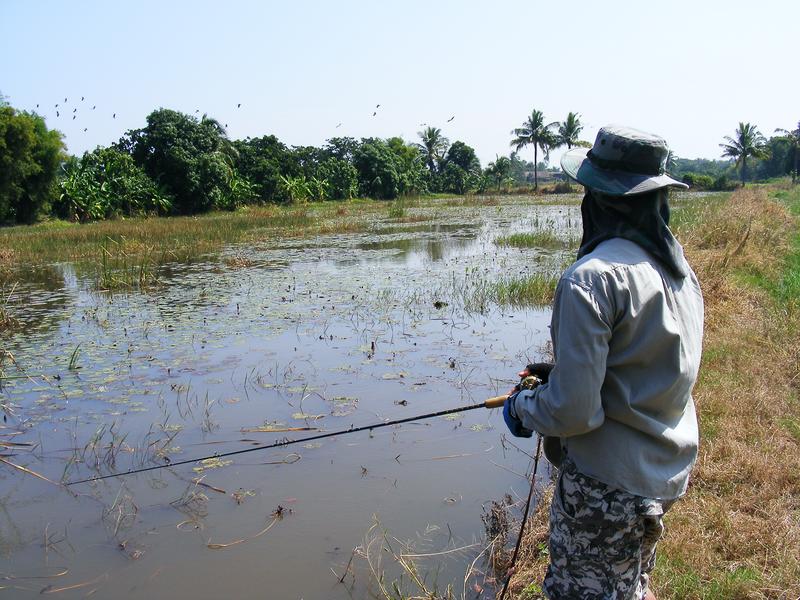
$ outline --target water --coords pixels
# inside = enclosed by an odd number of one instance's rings
[[[574,237],[579,221],[578,207],[529,205],[453,207],[442,204],[430,210],[431,221],[409,223],[379,222],[367,233],[279,239],[252,246],[234,245],[190,263],[164,266],[157,288],[140,293],[98,293],[89,265],[62,263],[20,269],[10,277],[17,285],[8,310],[25,325],[4,337],[3,344],[30,378],[6,379],[1,393],[7,421],[0,431],[0,441],[34,444],[35,448],[3,448],[6,459],[59,482],[195,457],[472,404],[508,390],[520,365],[544,355],[548,337],[549,309],[502,309],[485,301],[483,290],[498,278],[533,269],[554,269],[568,257],[562,252],[497,248],[492,242],[498,235],[546,227]],[[56,592],[62,598],[365,598],[380,594],[377,574],[406,586],[408,578],[382,546],[397,553],[436,554],[419,562],[429,584],[452,585],[459,597],[464,585],[484,584],[485,562],[464,582],[469,565],[482,549],[482,515],[491,500],[525,498],[530,457],[504,441],[505,428],[499,411],[482,410],[238,456],[204,465],[188,465],[73,487],[73,492],[3,465],[0,480],[0,597],[29,598]],[[6,375],[23,374],[6,360]],[[520,441],[520,448],[532,453],[531,442]]]

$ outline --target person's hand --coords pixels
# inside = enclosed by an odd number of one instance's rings
[[[532,437],[533,432],[523,426],[522,421],[518,418],[514,409],[514,402],[516,398],[516,392],[508,397],[503,406],[503,416],[506,424],[512,434],[516,437],[521,437],[528,438]]]
[[[543,383],[547,383],[549,378],[550,373],[554,367],[553,363],[543,363],[533,363],[526,366],[524,370],[518,374],[522,378],[531,375],[538,377]]]

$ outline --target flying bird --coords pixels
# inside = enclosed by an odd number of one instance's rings
[[[113,113],[112,118],[115,119],[116,115],[116,113]]]
[[[58,108],[59,104],[57,104],[59,103],[55,104],[55,108]]]
[[[95,110],[96,109],[96,105],[93,105],[92,110]]]
[[[76,119],[76,115],[73,115],[72,119],[75,120]]]
[[[454,120],[455,116],[452,116],[451,118],[446,121],[449,122],[450,122]]]
[[[56,116],[59,117],[60,115],[59,111],[56,111]]]
[[[65,96],[64,103],[66,103],[68,101],[66,97]]]
[[[373,117],[377,115],[377,112],[376,111],[372,113],[374,114],[372,115]]]
[[[84,97],[82,95],[81,97],[81,101],[84,101]]]
[[[380,108],[380,106],[382,105],[378,104],[377,103],[376,108]]]
[[[74,114],[77,110],[77,108],[74,108],[73,111]]]
[[[82,131],[87,132],[88,128],[84,128],[84,130]]]
[[[339,128],[342,124],[341,122],[337,124],[335,128]]]
[[[241,107],[241,103],[238,103],[237,106],[237,108],[240,108]]]

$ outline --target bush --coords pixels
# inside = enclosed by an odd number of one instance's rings
[[[171,200],[146,174],[143,169],[135,164],[131,156],[114,148],[98,148],[90,153],[86,152],[81,159],[71,159],[64,167],[64,175],[59,183],[61,193],[59,200],[53,207],[58,216],[82,222],[108,218],[116,215],[167,214],[171,207]]]
[[[683,175],[682,180],[685,183],[695,190],[709,190],[714,188],[715,179],[709,175],[689,172]]]
[[[711,189],[714,191],[728,191],[736,189],[738,187],[738,183],[729,179],[727,175],[721,175],[715,180]]]

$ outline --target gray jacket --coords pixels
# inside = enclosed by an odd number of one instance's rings
[[[690,268],[688,277],[677,278],[640,246],[621,237],[605,241],[566,270],[559,283],[554,302],[551,331],[556,363],[547,384],[518,393],[513,409],[526,428],[561,438],[562,450],[570,456],[580,472],[619,489],[645,497],[671,499],[684,494],[697,453],[698,431],[692,392],[700,364],[703,321],[703,302],[697,278]]]

